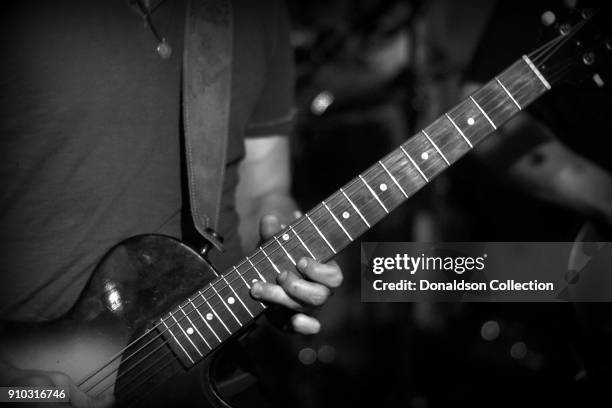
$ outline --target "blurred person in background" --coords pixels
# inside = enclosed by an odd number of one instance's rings
[[[608,72],[599,72],[597,77],[579,84],[562,84],[500,128],[494,136],[485,141],[473,151],[478,159],[528,194],[560,207],[560,211],[538,211],[538,207],[531,207],[526,214],[513,210],[512,204],[500,205],[507,213],[507,222],[515,223],[515,235],[523,239],[571,241],[583,221],[590,220],[604,233],[597,240],[610,240],[609,230],[612,225],[612,161],[608,149],[612,126],[609,119],[612,112],[612,75]],[[548,34],[557,33],[569,13],[578,11],[578,7],[594,7],[599,13],[608,13],[601,3],[553,0],[539,2],[499,0],[492,11],[473,58],[464,75],[463,95],[467,96],[521,55],[537,47]],[[539,318],[547,320],[558,318],[561,331],[552,333],[559,335],[572,331],[574,314],[577,318],[577,327],[574,341],[581,370],[576,379],[583,379],[589,392],[581,394],[590,401],[597,401],[606,394],[609,382],[612,378],[612,354],[609,347],[612,342],[612,316],[609,304],[574,304],[574,313],[560,314],[565,308],[543,305],[537,309]],[[496,231],[494,237],[505,238]]]
[[[484,162],[495,167],[532,194],[537,197],[571,209],[587,217],[612,226],[612,160],[605,148],[609,143],[606,136],[612,134],[612,125],[608,119],[612,109],[612,95],[608,84],[599,84],[594,81],[588,81],[577,86],[562,85],[508,122],[495,136],[488,139],[474,151]],[[462,92],[466,96],[490,79],[492,74],[501,71],[517,57],[536,47],[543,38],[548,26],[558,24],[556,13],[563,19],[563,11],[576,6],[573,2],[554,0],[542,2],[512,1],[500,0],[494,9],[480,41],[472,62],[465,73],[465,81]],[[607,73],[601,72],[604,81],[611,76]]]

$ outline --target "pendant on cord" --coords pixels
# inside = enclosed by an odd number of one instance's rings
[[[165,38],[162,38],[162,39],[159,43],[156,48],[156,50],[159,56],[163,59],[167,59],[171,56],[172,52],[172,48]]]

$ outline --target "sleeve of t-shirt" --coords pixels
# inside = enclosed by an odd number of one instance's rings
[[[272,135],[287,135],[291,133],[294,116],[293,104],[294,100],[294,71],[293,54],[290,42],[289,29],[290,25],[287,11],[284,1],[277,0],[274,9],[273,21],[275,28],[271,41],[271,51],[268,55],[266,78],[258,100],[247,125],[245,133],[247,137],[254,137]]]

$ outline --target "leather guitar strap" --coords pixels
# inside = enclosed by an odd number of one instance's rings
[[[200,234],[220,249],[221,245],[210,229],[217,229],[225,165],[229,125],[231,84],[231,72],[233,45],[233,25],[231,0],[188,0],[186,18],[183,60],[183,81],[182,100],[187,176],[191,213],[195,227]]]

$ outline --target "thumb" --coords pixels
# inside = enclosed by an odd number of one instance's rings
[[[279,232],[282,228],[280,221],[275,215],[269,214],[263,216],[260,221],[260,235],[263,240],[266,240],[270,238],[275,234]]]

